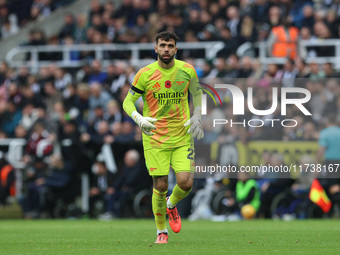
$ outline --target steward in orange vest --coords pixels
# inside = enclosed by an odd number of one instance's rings
[[[272,35],[275,37],[273,45],[272,43],[272,48],[271,53],[273,57],[282,57],[286,58],[294,59],[297,57],[298,39],[299,33],[299,29],[293,26],[286,27],[282,25],[271,28],[273,29],[272,30]]]
[[[15,196],[16,191],[15,182],[15,175],[14,168],[3,158],[5,157],[0,157],[0,203],[5,204],[7,196]]]

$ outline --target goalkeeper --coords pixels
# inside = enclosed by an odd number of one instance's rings
[[[140,127],[143,133],[143,143],[146,165],[149,172],[153,179],[153,187],[152,206],[157,228],[157,238],[155,243],[168,243],[168,231],[165,224],[166,214],[168,214],[170,227],[177,234],[181,229],[181,219],[176,208],[176,204],[188,195],[192,189],[194,168],[194,155],[193,138],[202,139],[204,135],[201,123],[201,97],[202,91],[199,86],[197,74],[193,66],[185,62],[174,59],[177,49],[176,44],[178,37],[174,33],[165,31],[158,34],[155,39],[156,43],[155,50],[158,56],[157,61],[139,70],[134,78],[132,86],[123,103],[123,107],[126,112]],[[166,197],[168,190],[168,176],[170,166],[175,170],[177,183],[170,197]],[[136,111],[135,102],[142,96],[144,102],[143,115]],[[194,105],[194,112],[191,118],[188,100],[188,91],[192,93]]]

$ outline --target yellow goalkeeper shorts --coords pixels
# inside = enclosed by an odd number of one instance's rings
[[[145,160],[149,175],[154,176],[167,176],[169,173],[170,166],[172,167],[175,173],[184,172],[194,172],[195,168],[194,159],[195,153],[193,147],[194,146],[186,145],[184,146],[178,147],[170,149],[156,149],[152,148],[144,151]]]

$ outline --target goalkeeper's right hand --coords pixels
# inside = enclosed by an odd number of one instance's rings
[[[132,119],[138,124],[141,129],[143,133],[149,136],[153,136],[155,134],[152,132],[151,131],[156,129],[156,128],[153,124],[158,120],[150,117],[144,117],[136,111],[133,111],[131,115]]]

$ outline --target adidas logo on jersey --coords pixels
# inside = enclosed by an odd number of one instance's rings
[[[152,88],[156,89],[160,89],[161,87],[159,83],[157,82]]]

